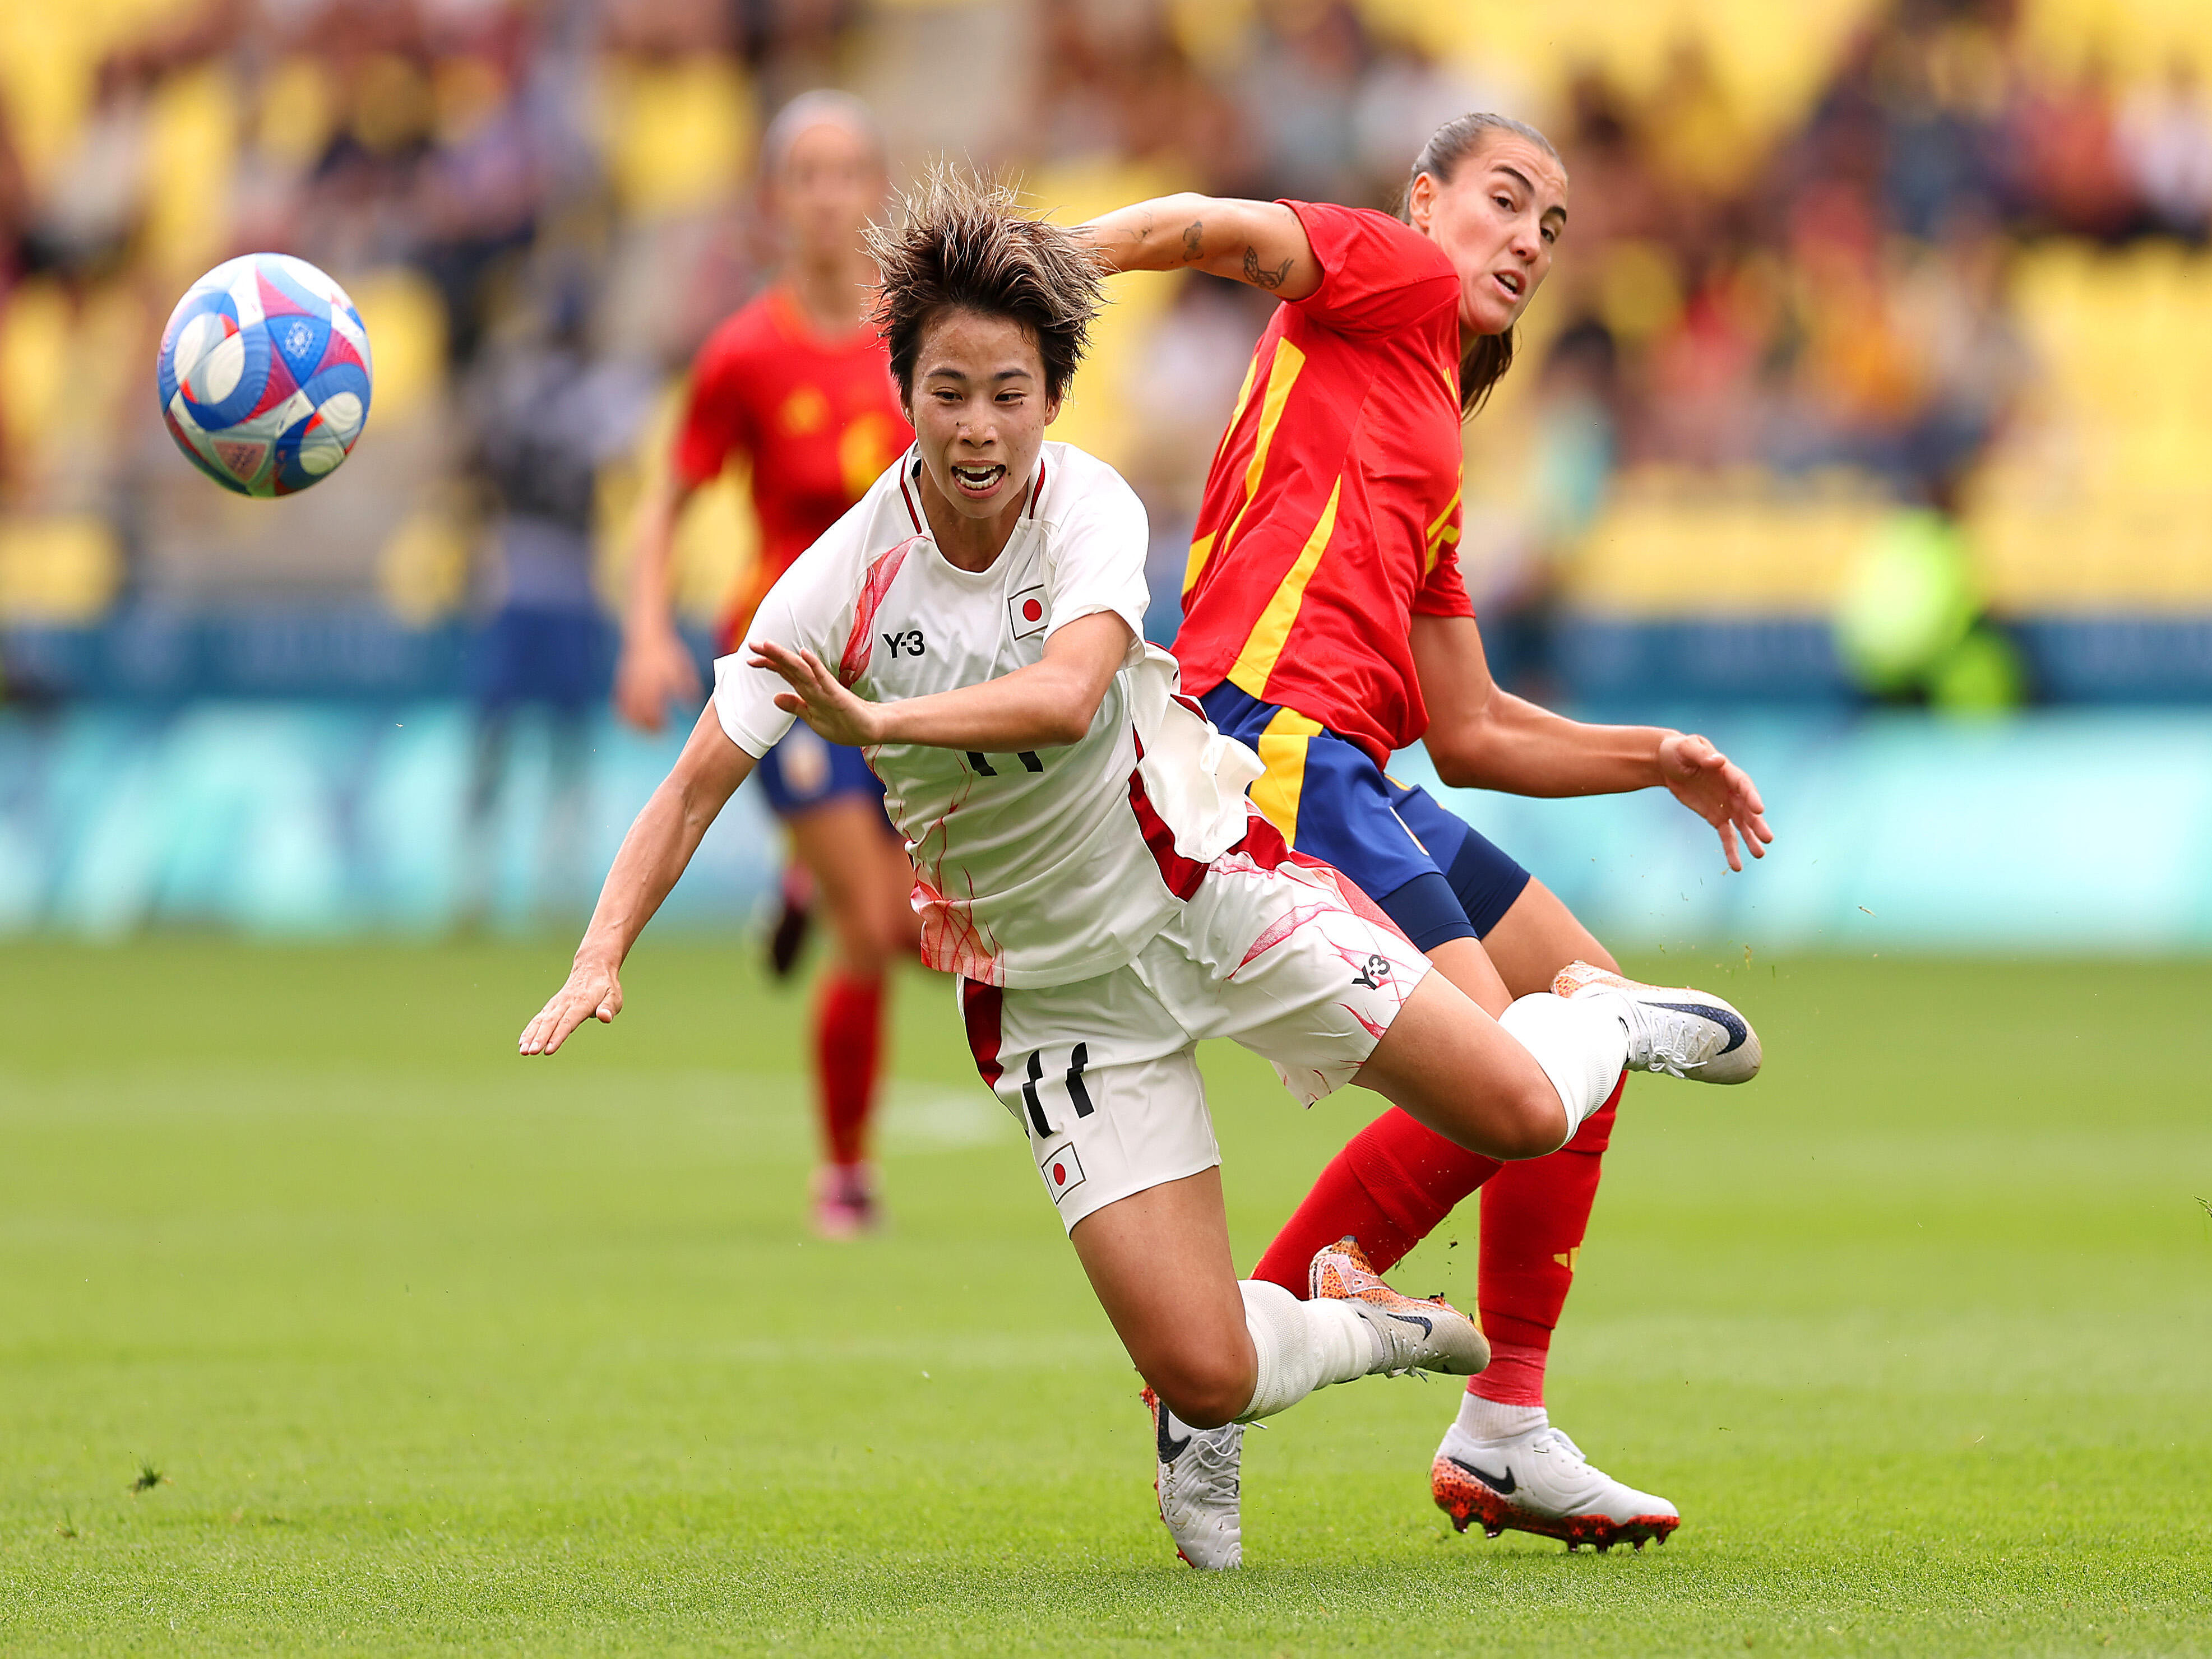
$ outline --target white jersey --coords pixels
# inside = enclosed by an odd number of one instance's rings
[[[1142,645],[1147,521],[1137,496],[1111,467],[1063,443],[1045,444],[1020,522],[989,569],[973,573],[950,563],[933,540],[921,505],[918,453],[911,451],[780,579],[761,605],[748,636],[811,650],[859,695],[883,703],[973,685],[1038,662],[1053,632],[1085,617],[1110,612],[1127,623],[1133,644],[1084,738],[1070,746],[989,754],[895,743],[864,751],[886,787],[886,809],[908,843],[926,962],[983,984],[1021,988],[1066,984],[1125,967],[1182,908],[1210,859],[1243,831],[1243,786],[1259,769],[1248,752],[1211,732],[1191,704],[1172,698],[1173,659]],[[742,652],[717,660],[714,700],[722,730],[749,755],[763,756],[793,723],[773,702],[789,687]],[[1176,773],[1162,779],[1158,757],[1139,765],[1139,720]]]

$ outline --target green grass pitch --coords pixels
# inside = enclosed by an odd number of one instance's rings
[[[1665,1549],[1570,1556],[1545,1540],[1455,1536],[1426,1496],[1425,1464],[1457,1396],[1449,1382],[1370,1382],[1327,1391],[1249,1440],[1244,1571],[1204,1578],[1178,1565],[1151,1509],[1149,1442],[1134,1378],[1083,1284],[1015,1131],[973,1079],[941,981],[902,981],[884,1167],[892,1230],[839,1248],[805,1234],[805,999],[763,988],[747,951],[648,939],[629,973],[629,1012],[549,1063],[514,1058],[513,1037],[565,966],[562,946],[261,950],[185,939],[110,950],[12,942],[0,968],[0,1652],[352,1652],[1722,1653],[2212,1653],[2212,1130],[2203,1078],[2212,965],[1659,959],[1636,964],[1734,994],[1763,1028],[1767,1075],[1741,1091],[1632,1083],[1553,1369],[1553,1412],[1604,1468],[1676,1499],[1686,1522]],[[1316,1169],[1374,1107],[1356,1090],[1302,1115],[1249,1055],[1210,1056],[1239,1258],[1247,1266]],[[1474,1300],[1474,1217],[1462,1212],[1398,1273],[1406,1288]]]

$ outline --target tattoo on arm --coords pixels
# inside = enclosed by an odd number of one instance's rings
[[[1184,260],[1186,264],[1196,263],[1201,256],[1203,229],[1203,221],[1194,221],[1185,230],[1183,235]]]
[[[1247,281],[1259,287],[1272,291],[1279,288],[1291,273],[1294,262],[1293,258],[1286,257],[1279,266],[1272,270],[1264,270],[1260,265],[1256,248],[1249,244],[1243,262],[1243,274]]]

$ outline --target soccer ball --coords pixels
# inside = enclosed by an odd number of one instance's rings
[[[371,397],[371,352],[360,314],[339,284],[313,265],[285,254],[256,253],[228,260],[198,280],[180,300],[164,329],[157,360],[157,385],[165,423],[183,453],[215,481],[240,494],[268,498],[303,490],[335,470],[351,451],[365,423]]]

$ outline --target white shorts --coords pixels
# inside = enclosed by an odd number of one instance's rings
[[[1203,1038],[1231,1038],[1269,1060],[1290,1091],[1308,1106],[1352,1079],[1431,964],[1353,884],[1325,865],[1240,847],[1214,860],[1184,909],[1125,967],[1091,979],[1048,988],[1003,988],[959,979],[956,992],[981,1075],[1027,1132],[1042,1181],[1066,1228],[1119,1198],[1216,1166],[1220,1160],[1194,1050]]]

